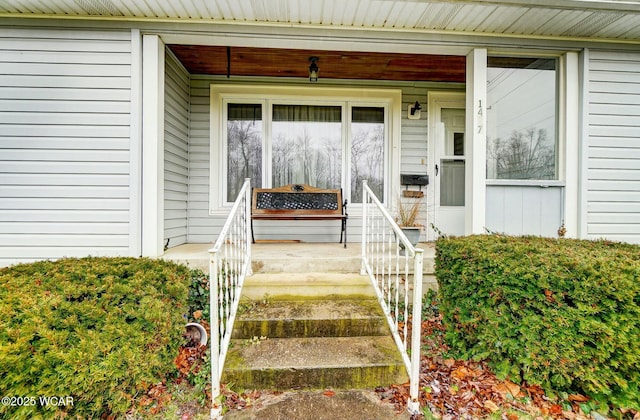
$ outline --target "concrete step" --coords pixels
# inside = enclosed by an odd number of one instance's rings
[[[244,299],[260,300],[267,296],[272,300],[296,300],[317,297],[337,298],[362,297],[370,298],[375,297],[375,292],[368,277],[355,274],[328,272],[310,272],[300,273],[279,272],[275,273],[255,273],[245,279],[242,295]]]
[[[408,379],[405,366],[392,338],[388,336],[335,337],[277,338],[232,340],[232,344],[225,363],[222,382],[231,383],[238,389],[352,389],[373,388],[394,383],[405,383]]]
[[[234,325],[232,338],[243,339],[250,339],[254,337],[282,338],[372,336],[389,334],[389,327],[379,304],[375,298],[364,298],[355,299],[342,296],[325,296],[327,297],[299,300],[295,301],[266,299],[255,301],[243,300]]]
[[[308,252],[313,248],[305,248],[301,245],[301,249],[297,250],[293,248],[287,249],[287,252],[280,253],[274,252],[264,252],[265,248],[260,249],[260,252],[254,252],[252,259],[252,269],[254,273],[275,273],[280,272],[295,273],[318,272],[357,273],[361,270],[361,257],[359,251],[357,254],[350,250],[333,249],[325,247],[319,252]],[[434,274],[435,258],[431,249],[425,251],[423,262],[423,274]]]

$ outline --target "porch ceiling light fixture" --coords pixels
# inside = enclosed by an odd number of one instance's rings
[[[422,107],[420,103],[417,101],[412,106],[411,103],[408,107],[408,119],[420,119],[421,111]]]
[[[319,68],[316,61],[320,61],[318,57],[313,56],[309,58],[310,63],[309,68],[309,81],[314,83],[318,81],[318,78]]]

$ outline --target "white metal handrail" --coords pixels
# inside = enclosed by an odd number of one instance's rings
[[[378,300],[386,316],[394,339],[401,353],[410,378],[410,394],[407,409],[413,414],[419,414],[420,407],[418,398],[420,373],[420,353],[422,298],[423,250],[412,245],[390,214],[367,185],[367,181],[363,181],[363,196],[362,257],[361,274],[368,274],[377,294]],[[410,288],[413,292],[412,313],[412,322],[409,324]],[[412,343],[407,343],[410,335]]]
[[[217,401],[221,391],[220,384],[221,376],[231,337],[232,330],[238,307],[243,284],[246,276],[251,274],[251,229],[250,225],[251,195],[250,179],[246,179],[234,203],[218,238],[214,245],[209,251],[210,323],[211,335],[210,341],[212,398],[211,419],[221,418],[222,409],[221,404]]]

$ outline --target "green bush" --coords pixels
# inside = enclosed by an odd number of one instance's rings
[[[0,396],[13,398],[0,404],[0,418],[97,418],[107,416],[120,417],[135,405],[137,401],[150,387],[176,372],[173,362],[182,340],[190,273],[188,268],[164,261],[127,258],[84,258],[20,265],[0,270]],[[39,397],[63,397],[63,403],[74,402],[65,405],[56,399],[46,405]]]
[[[622,408],[640,409],[640,246],[600,241],[557,240],[529,237],[521,238],[493,235],[440,239],[437,243],[436,273],[443,300],[441,306],[447,331],[447,341],[459,355],[477,360],[486,359],[499,375],[540,385],[548,390],[584,392],[597,400]]]

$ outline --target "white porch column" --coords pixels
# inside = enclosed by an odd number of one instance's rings
[[[164,68],[164,44],[158,35],[143,35],[143,67],[142,90],[143,111],[142,134],[142,256],[157,257],[163,254],[164,210]]]
[[[475,49],[467,55],[466,68],[466,116],[465,155],[467,155],[465,177],[465,235],[484,233],[486,208],[486,103],[487,91],[486,87],[487,73],[487,49]]]
[[[567,237],[579,238],[579,224],[581,220],[579,200],[581,184],[580,175],[580,97],[579,93],[580,85],[579,56],[577,52],[568,52],[562,60],[561,92],[561,108],[564,118],[560,117],[560,144],[564,144],[564,150],[560,149],[560,161],[565,163],[559,167],[564,170],[564,174],[560,173],[560,179],[565,179],[564,210],[564,220]],[[586,178],[581,181],[586,182]]]

